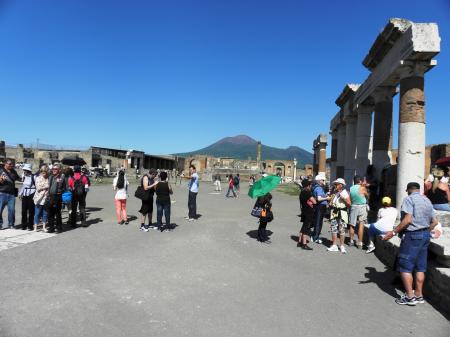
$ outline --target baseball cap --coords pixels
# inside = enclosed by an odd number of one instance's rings
[[[382,203],[383,205],[386,204],[390,205],[391,203],[391,198],[386,196],[387,197],[383,197],[382,199]]]
[[[325,176],[321,175],[316,175],[315,180],[318,181],[322,180],[326,180]]]

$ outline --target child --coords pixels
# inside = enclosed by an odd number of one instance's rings
[[[391,199],[388,197],[384,197],[382,200],[383,209],[382,207],[378,212],[377,218],[378,218],[377,222],[369,225],[369,244],[368,248],[366,252],[367,254],[372,252],[375,250],[375,246],[373,242],[375,236],[382,236],[386,233],[393,230],[394,225],[397,218],[398,213],[396,208],[391,207]]]

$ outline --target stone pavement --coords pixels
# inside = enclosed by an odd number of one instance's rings
[[[213,186],[203,182],[198,199],[200,220],[190,223],[185,221],[187,194],[184,186],[175,188],[172,222],[177,225],[172,233],[146,232],[138,231],[138,221],[134,220],[127,226],[117,225],[114,217],[113,192],[110,186],[94,187],[88,198],[90,227],[68,231],[50,238],[0,251],[0,282],[3,286],[0,297],[0,337],[81,336],[368,336],[449,336],[450,322],[429,304],[412,307],[401,307],[393,302],[397,291],[391,285],[393,274],[373,255],[350,248],[347,255],[326,252],[324,245],[314,245],[314,251],[306,252],[296,247],[299,224],[297,198],[278,193],[274,194],[275,221],[267,227],[272,233],[272,244],[261,244],[254,239],[257,223],[249,214],[253,203],[246,195],[236,199],[225,199],[223,195],[213,194]],[[130,215],[137,215],[140,204],[131,196],[128,207]],[[329,237],[326,226],[322,234]]]
[[[52,237],[56,234],[47,233],[40,231],[36,232],[32,231],[25,231],[19,230],[7,229],[0,231],[0,251],[3,250],[12,248],[25,244]]]

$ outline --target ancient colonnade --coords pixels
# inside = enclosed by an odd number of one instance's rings
[[[416,23],[403,19],[391,19],[376,39],[362,64],[371,72],[363,84],[347,84],[335,102],[341,108],[330,122],[330,133],[332,137],[331,180],[342,176],[350,185],[355,174],[364,176],[368,165],[373,163],[378,176],[385,167],[391,163],[390,151],[392,140],[393,96],[400,92],[398,139],[397,182],[395,200],[402,200],[406,194],[405,189],[408,182],[413,181],[423,184],[425,160],[425,115],[424,74],[437,64],[432,58],[440,52],[440,40],[437,23]]]

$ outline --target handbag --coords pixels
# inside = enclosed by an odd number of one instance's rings
[[[70,191],[67,191],[63,192],[61,196],[62,196],[62,202],[66,204],[71,203],[72,199],[72,192]]]
[[[150,199],[150,195],[149,191],[147,191],[142,187],[144,186],[138,186],[135,192],[134,196],[139,199],[143,201],[147,201]]]
[[[261,218],[262,212],[263,212],[263,208],[259,206],[255,205],[252,210],[251,213],[252,216],[259,218]]]

